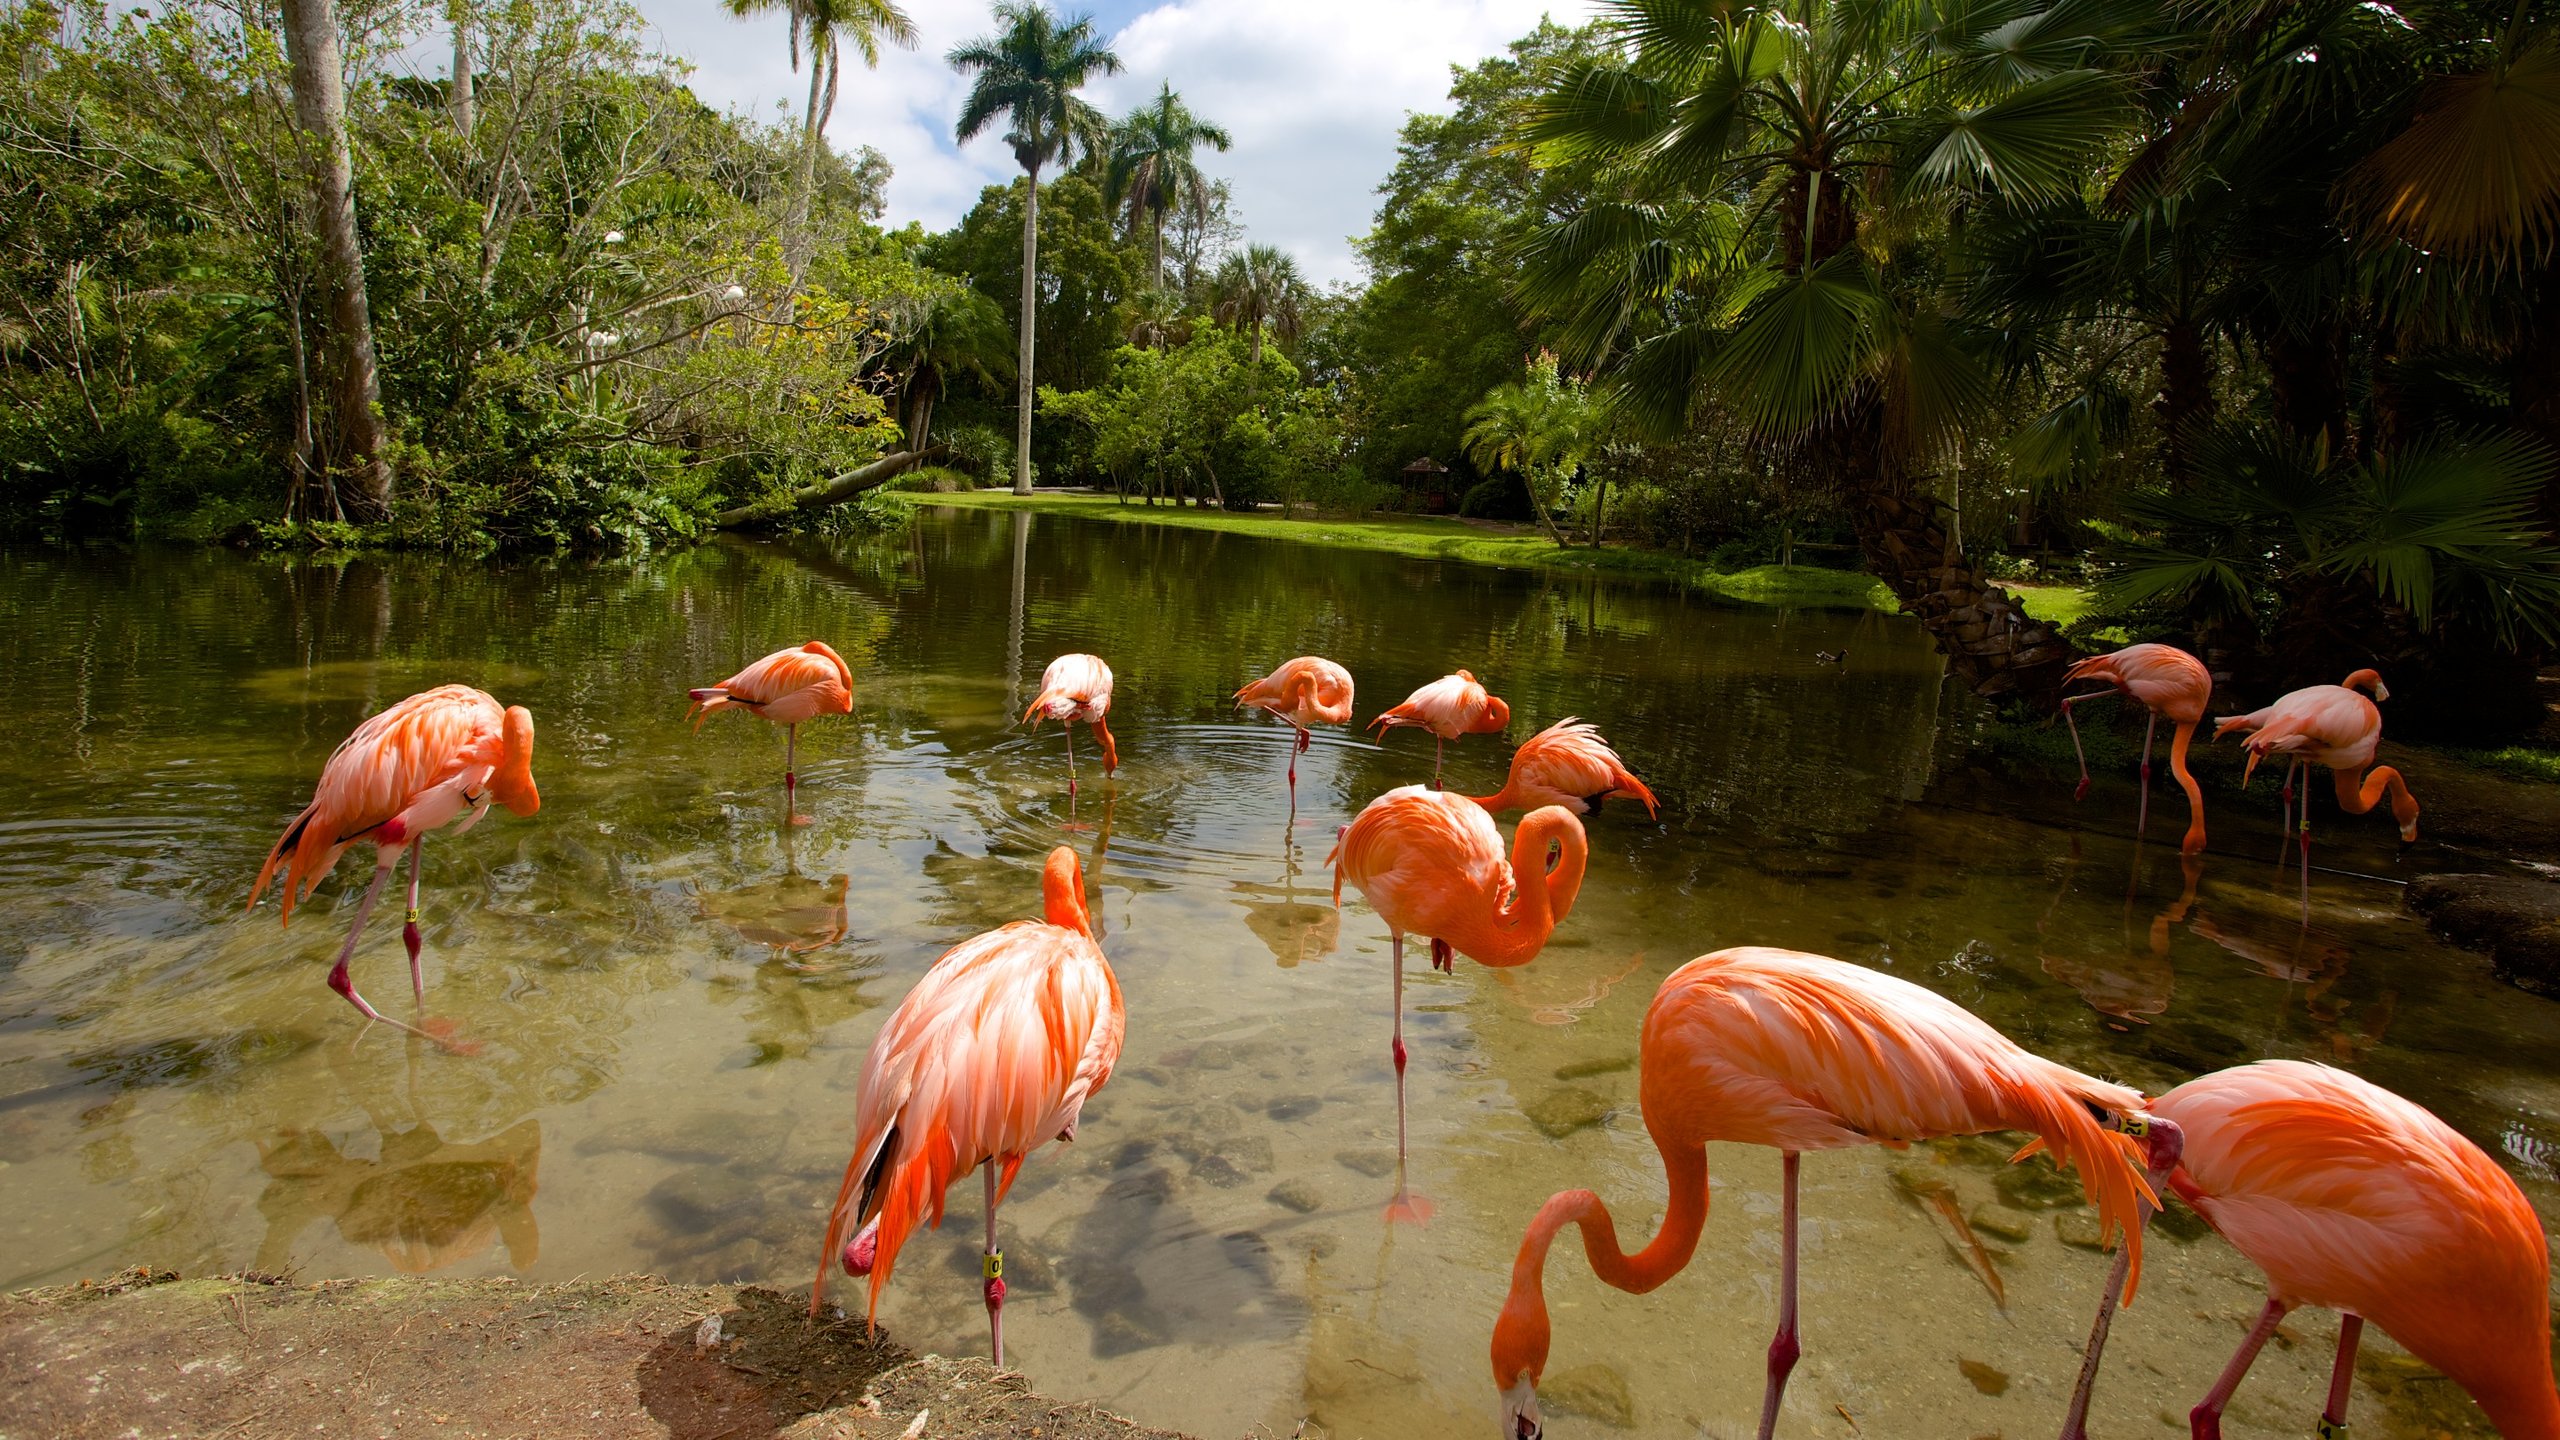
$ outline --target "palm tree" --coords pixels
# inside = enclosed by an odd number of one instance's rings
[[[1040,0],[997,0],[993,10],[1000,30],[950,51],[949,64],[975,79],[954,131],[958,141],[966,144],[1002,117],[1008,127],[1004,138],[1028,177],[1023,225],[1022,299],[1019,318],[1017,447],[1014,486],[1017,495],[1031,493],[1030,441],[1034,388],[1034,334],[1037,300],[1036,235],[1040,170],[1050,162],[1071,163],[1078,154],[1090,154],[1106,142],[1106,125],[1098,111],[1073,93],[1096,74],[1118,73],[1120,59],[1096,37],[1090,16],[1078,16],[1063,22]]]
[[[1232,143],[1228,132],[1193,115],[1167,81],[1156,99],[1137,108],[1114,129],[1106,182],[1107,202],[1126,205],[1130,227],[1134,230],[1143,214],[1151,222],[1151,283],[1164,285],[1164,228],[1167,213],[1179,207],[1196,213],[1206,210],[1210,200],[1208,182],[1191,157],[1194,149],[1204,143],[1224,153]]]
[[[1310,291],[1293,258],[1274,246],[1257,244],[1226,256],[1212,280],[1216,318],[1248,336],[1251,362],[1258,368],[1266,327],[1286,343],[1294,343],[1303,330]]]
[[[1006,344],[1000,307],[973,287],[955,284],[935,297],[919,324],[883,357],[887,370],[895,376],[898,390],[896,412],[908,450],[927,449],[933,413],[953,371],[974,376],[985,382],[997,379],[1003,367]]]
[[[804,116],[803,142],[788,221],[794,285],[808,255],[806,231],[815,180],[816,159],[838,92],[842,45],[850,41],[868,68],[877,68],[882,40],[909,49],[917,43],[917,28],[896,0],[724,0],[732,14],[743,17],[775,8],[786,8],[790,26],[790,50],[793,69],[798,70],[805,41],[810,63],[810,89]]]
[[[1543,353],[1530,363],[1526,378],[1494,387],[1466,412],[1463,442],[1468,457],[1487,472],[1508,468],[1520,474],[1528,487],[1537,516],[1553,543],[1563,548],[1566,542],[1554,524],[1552,512],[1560,500],[1563,481],[1582,461],[1597,438],[1597,412],[1582,386],[1560,376],[1555,355]]]
[[[1934,7],[1921,0],[1793,0],[1749,9],[1664,0],[1607,0],[1607,16],[1628,45],[1620,56],[1567,67],[1518,137],[1543,163],[1590,166],[1598,200],[1538,231],[1522,252],[1521,300],[1554,323],[1576,362],[1601,366],[1631,415],[1658,433],[1677,433],[1700,401],[1713,395],[1764,440],[1791,446],[1844,487],[1866,561],[1927,628],[1960,675],[1985,694],[2053,695],[2072,649],[1969,563],[1917,480],[1990,387],[1975,338],[1953,324],[1927,264],[1900,265],[1932,207],[1986,209],[2069,196],[2128,119],[2120,79],[2089,65],[2139,7]],[[1864,237],[1869,215],[1889,209],[1896,223]]]

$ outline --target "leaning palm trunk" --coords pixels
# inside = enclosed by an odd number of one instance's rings
[[[1030,448],[1034,386],[1034,347],[1037,294],[1036,279],[1036,234],[1038,199],[1038,166],[1028,169],[1023,238],[1022,290],[1019,326],[1017,441],[1013,493],[1026,496],[1032,493]]]
[[[1888,586],[1904,610],[1922,624],[1959,678],[1978,694],[1994,699],[2023,699],[2040,707],[2051,707],[2059,696],[2064,672],[2078,653],[2049,626],[2028,616],[2018,600],[1971,565],[1942,521],[1940,501],[1916,493],[1885,455],[1881,407],[1871,401],[1856,404],[1834,421],[1822,444],[1838,473],[1847,479],[1849,509],[1865,563]]]
[[[297,118],[313,149],[312,174],[325,268],[329,281],[336,408],[367,519],[388,514],[392,476],[382,456],[387,443],[379,407],[379,382],[352,185],[352,156],[346,126],[342,63],[333,0],[284,0],[283,12]]]

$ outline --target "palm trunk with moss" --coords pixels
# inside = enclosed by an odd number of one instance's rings
[[[339,431],[349,457],[366,519],[388,514],[392,478],[385,456],[387,437],[380,412],[379,379],[353,191],[352,156],[347,129],[337,15],[332,0],[284,0],[283,17],[297,118],[311,149],[315,207],[329,289],[335,396]]]
[[[1816,453],[1842,481],[1864,561],[1928,633],[1960,679],[1981,696],[2051,706],[2059,697],[2064,669],[2078,656],[2052,627],[2029,616],[2019,601],[1973,566],[1952,539],[1939,501],[1917,489],[1907,468],[1887,443],[1886,415],[1881,399],[1868,389],[1829,419],[1812,440]],[[1817,191],[1801,177],[1782,225],[1782,241],[1802,265],[1818,265],[1855,243],[1858,220],[1846,201],[1846,187],[1827,176]],[[1811,211],[1810,235],[1802,220]]]

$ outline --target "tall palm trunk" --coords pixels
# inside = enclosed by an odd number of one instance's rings
[[[391,475],[383,456],[387,441],[379,408],[379,382],[352,185],[352,156],[346,125],[342,64],[333,0],[282,0],[297,119],[311,143],[317,220],[329,284],[336,410],[367,519],[386,515],[391,497]]]
[[[2158,454],[2163,473],[2175,488],[2186,489],[2194,479],[2188,453],[2197,428],[2212,417],[2215,407],[2211,384],[2211,364],[2202,327],[2189,315],[2172,315],[2162,327],[2161,388],[2151,404],[2160,429]]]
[[[1019,328],[1017,441],[1013,493],[1026,496],[1032,493],[1030,449],[1034,387],[1034,345],[1036,306],[1036,237],[1039,165],[1026,166],[1028,178],[1023,233],[1022,295]]]
[[[467,139],[474,129],[476,114],[476,72],[470,42],[468,0],[453,0],[449,14],[453,47],[449,91],[449,102],[456,131]]]
[[[1165,288],[1164,251],[1163,233],[1165,215],[1161,209],[1152,210],[1153,218],[1151,256],[1153,283],[1158,290]]]
[[[808,233],[815,179],[815,162],[822,139],[822,89],[831,46],[813,33],[810,51],[810,88],[804,118],[804,135],[788,215],[786,243],[793,291],[797,289],[811,249]]]
[[[1888,444],[1884,402],[1870,389],[1830,419],[1811,441],[1815,457],[1843,481],[1863,560],[1928,633],[1959,678],[1977,693],[1992,698],[2023,698],[2039,706],[2052,706],[2060,694],[2063,672],[2077,654],[2051,627],[2028,616],[2019,601],[1973,567],[1943,521],[1944,504],[1914,488],[1909,474]],[[1786,238],[1804,244],[1804,265],[1818,265],[1856,242],[1858,218],[1838,177],[1825,177],[1818,193],[1809,194],[1813,222]]]

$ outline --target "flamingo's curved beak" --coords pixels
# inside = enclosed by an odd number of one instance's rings
[[[1543,1432],[1542,1418],[1537,1402],[1535,1382],[1524,1372],[1515,1385],[1502,1392],[1501,1440],[1542,1440]]]

